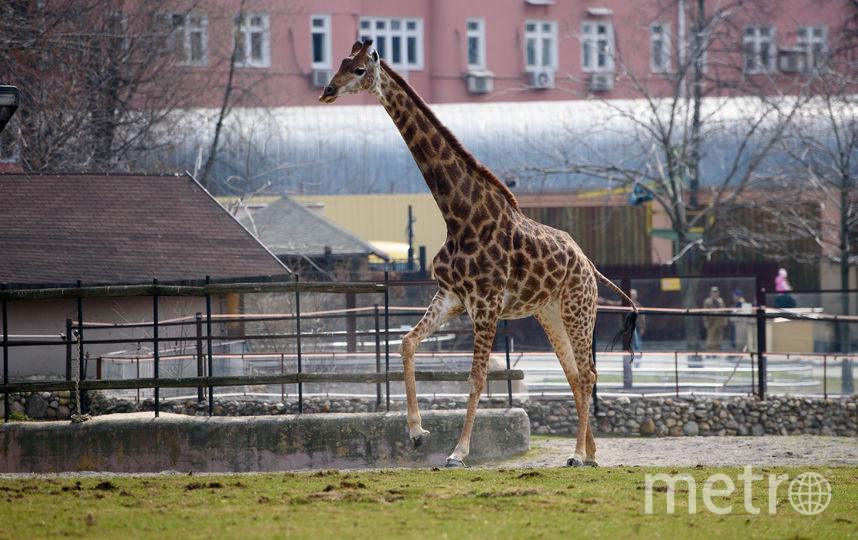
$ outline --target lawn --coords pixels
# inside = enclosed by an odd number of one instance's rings
[[[25,478],[0,478],[0,538],[32,538],[82,536],[89,538],[340,538],[594,538],[741,538],[858,538],[858,467],[762,468],[752,471],[763,478],[748,482],[750,498],[746,500],[741,468],[647,468],[622,466],[601,468],[499,469],[438,470],[422,469],[221,475],[156,475]],[[830,505],[820,514],[806,517],[795,510],[790,502],[787,480],[775,490],[775,514],[769,513],[769,476],[788,475],[790,481],[807,470],[823,475],[831,485]],[[646,475],[661,473],[672,476],[687,472],[693,479],[697,513],[689,513],[689,483],[677,482],[675,513],[668,514],[666,486],[656,483],[652,490],[653,512],[645,513]],[[722,515],[709,511],[704,503],[704,481],[716,472],[727,476],[735,484],[731,494],[711,498],[717,508],[730,508],[730,512]],[[713,487],[726,491],[724,479]]]

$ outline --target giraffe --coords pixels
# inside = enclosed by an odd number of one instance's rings
[[[407,422],[412,443],[417,447],[430,435],[422,426],[417,401],[413,357],[418,344],[454,316],[467,312],[472,319],[474,332],[474,356],[468,379],[469,395],[464,425],[457,445],[445,462],[447,467],[463,467],[470,450],[470,438],[480,396],[486,382],[488,362],[499,319],[514,319],[534,315],[545,331],[555,351],[573,393],[579,421],[575,452],[567,460],[567,466],[597,465],[595,444],[588,416],[590,399],[597,376],[591,352],[592,336],[596,316],[597,282],[605,284],[633,307],[620,332],[628,349],[638,309],[625,293],[603,276],[568,234],[536,222],[525,216],[511,191],[489,169],[475,159],[437,118],[413,88],[371,48],[372,40],[356,43],[318,100],[332,104],[338,97],[365,91],[374,94],[391,117],[412,154],[445,220],[448,237],[432,262],[439,288],[420,321],[404,336],[401,347],[407,402]]]

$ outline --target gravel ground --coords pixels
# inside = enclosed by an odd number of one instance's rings
[[[692,467],[697,465],[725,467],[761,466],[791,466],[795,467],[825,465],[858,466],[858,439],[832,436],[800,435],[794,436],[729,437],[605,437],[597,438],[597,459],[601,466],[627,466]],[[531,441],[531,450],[523,455],[504,460],[485,462],[475,466],[481,468],[540,468],[565,466],[566,460],[575,450],[575,438],[540,438]],[[78,473],[33,474],[16,474],[0,473],[0,478],[117,476],[126,473],[82,472]],[[149,474],[182,474],[171,471]]]
[[[728,437],[694,437],[628,438],[612,437],[596,438],[597,458],[601,466],[673,466],[688,467],[698,465],[740,467],[747,465],[760,466],[858,465],[858,439],[844,437],[801,435],[797,436]],[[531,441],[531,451],[524,455],[500,462],[482,464],[487,467],[553,467],[565,465],[566,458],[574,452],[575,438],[540,438]]]

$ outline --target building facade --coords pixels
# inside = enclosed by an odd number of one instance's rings
[[[355,40],[373,39],[377,52],[406,77],[428,103],[563,100],[596,96],[609,99],[639,97],[642,91],[668,95],[697,58],[705,85],[717,80],[724,89],[705,88],[708,95],[746,88],[757,91],[762,81],[778,80],[781,88],[789,88],[796,77],[825,62],[839,34],[848,7],[843,0],[772,0],[714,2],[699,0],[596,1],[568,0],[315,0],[309,3],[249,0],[240,14],[238,0],[202,1],[161,15],[169,50],[189,74],[215,71],[218,78],[228,77],[227,63],[235,52],[233,78],[257,77],[256,105],[268,107],[312,105]],[[203,90],[197,94],[197,107],[217,107],[221,95]],[[374,98],[366,95],[348,98],[348,104],[371,104]]]

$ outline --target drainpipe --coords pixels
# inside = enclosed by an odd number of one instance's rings
[[[683,80],[679,85],[679,98],[686,98],[686,87],[684,83],[685,76],[688,72],[685,65],[687,54],[686,22],[685,7],[685,0],[677,0],[677,20],[678,50],[678,60],[681,76]]]

